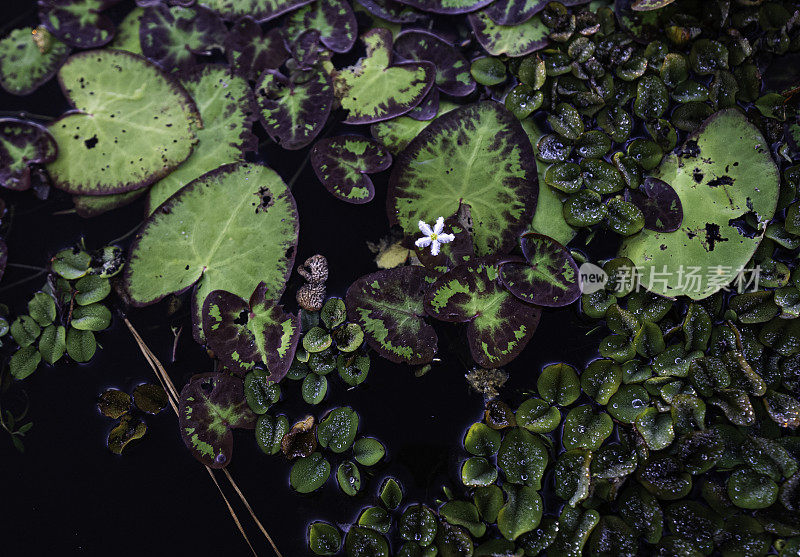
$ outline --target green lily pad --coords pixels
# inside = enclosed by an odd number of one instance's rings
[[[390,557],[389,545],[385,537],[378,532],[372,529],[359,526],[353,526],[348,531],[345,540],[345,554],[354,556],[365,555],[372,557]]]
[[[101,12],[119,2],[119,0],[42,0],[38,2],[39,10],[39,18],[51,33],[69,45],[84,49],[100,47],[111,41],[114,35],[115,29],[112,20]]]
[[[195,308],[201,309],[208,294],[214,290],[225,290],[240,297],[249,296],[263,280],[265,291],[274,299],[280,297],[293,265],[298,228],[296,207],[293,196],[277,174],[269,168],[252,164],[237,164],[224,166],[194,181],[159,207],[145,222],[133,242],[123,278],[124,285],[132,302],[139,306],[155,303],[169,294],[184,291],[198,282],[194,295]],[[198,330],[202,325],[197,319],[195,323]],[[256,234],[258,242],[251,241]]]
[[[472,355],[478,365],[487,368],[495,368],[506,364],[517,356],[533,336],[541,315],[541,310],[537,307],[522,302],[498,285],[498,267],[493,259],[483,258],[457,267],[437,279],[425,293],[425,309],[432,316],[440,320],[451,322],[467,322],[467,341]]]
[[[669,233],[646,230],[624,241],[620,254],[630,258],[639,269],[642,285],[654,292],[667,296],[687,295],[695,300],[705,298],[731,282],[758,247],[767,222],[775,211],[780,180],[766,142],[757,129],[738,110],[726,110],[717,113],[707,120],[699,130],[689,138],[680,154],[668,156],[655,172],[655,177],[671,185],[680,199],[683,210],[683,220],[679,229]],[[746,235],[734,225],[733,220],[752,213],[759,229],[756,235]],[[685,281],[678,271],[682,265],[685,272],[702,261],[699,281]],[[665,270],[669,271],[666,276],[653,274]]]
[[[509,291],[523,301],[537,305],[558,307],[569,305],[581,296],[578,277],[578,267],[568,250],[551,237],[529,232],[521,237],[520,241],[527,264],[509,262],[502,265],[500,269],[500,277],[503,284]]]
[[[364,437],[355,441],[353,448],[353,452],[356,462],[365,466],[373,466],[379,462],[385,455],[386,450],[382,443],[376,439],[368,437]]]
[[[522,428],[512,428],[504,437],[497,455],[497,463],[505,478],[510,483],[526,485],[538,490],[541,486],[541,480],[549,460],[547,450],[539,438]]]
[[[365,124],[389,119],[409,112],[422,101],[433,85],[435,77],[435,67],[429,62],[392,62],[392,36],[389,30],[381,28],[375,28],[361,36],[366,48],[366,55],[354,65],[338,71],[334,74],[334,85],[337,97],[348,114],[344,122],[350,124]]]
[[[413,29],[401,32],[395,39],[393,48],[403,58],[407,60],[424,61],[434,64],[436,68],[435,86],[443,93],[453,96],[460,97],[468,95],[474,91],[476,84],[468,70],[468,63],[458,50],[448,41],[432,32]]]
[[[432,510],[425,506],[420,504],[416,504],[408,507],[403,513],[399,519],[398,528],[399,534],[404,540],[417,542],[422,547],[427,547],[434,541],[437,531],[437,520],[435,515]]]
[[[0,43],[0,87],[13,95],[26,95],[31,93],[51,78],[66,59],[70,50],[68,46],[53,36],[43,27],[35,28],[25,27],[12,30]]]
[[[589,491],[591,480],[590,468],[592,461],[592,452],[582,449],[573,449],[560,454],[554,468],[554,483],[556,495],[574,507],[589,496]]]
[[[196,141],[194,125],[198,117],[195,105],[182,87],[168,77],[155,65],[136,55],[123,51],[106,50],[80,53],[69,58],[59,71],[59,80],[65,95],[75,109],[49,125],[49,129],[59,146],[59,157],[46,166],[55,186],[74,194],[103,195],[126,192],[144,187],[164,176],[189,157]]]
[[[303,75],[302,79],[289,79],[276,70],[266,70],[256,83],[255,90],[262,124],[269,135],[284,148],[292,150],[299,149],[307,145],[319,134],[328,118],[334,101],[334,89],[330,78],[325,71],[312,70]]]
[[[31,185],[31,165],[48,163],[55,160],[58,152],[55,140],[47,129],[35,123],[16,119],[0,119],[0,186],[17,191],[27,190]]]
[[[309,5],[304,6],[290,14],[285,29],[289,42],[293,42],[302,32],[311,29],[319,31],[320,35],[320,41],[333,52],[342,53],[348,52],[354,45],[357,34],[357,26],[354,12],[347,2],[339,2],[335,0],[320,0]]]
[[[182,7],[159,4],[146,9],[140,20],[140,43],[143,55],[170,71],[190,68],[196,64],[198,55],[209,55],[214,48],[222,46],[227,30],[220,18],[213,12],[201,6]]]
[[[544,48],[549,43],[548,36],[550,30],[542,21],[539,16],[535,16],[517,25],[499,25],[492,20],[486,10],[482,10],[469,14],[468,19],[478,41],[488,53],[494,56],[506,55],[512,57],[519,57]]]
[[[435,331],[423,318],[426,314],[422,299],[433,274],[421,267],[415,266],[383,270],[360,278],[347,289],[346,302],[349,319],[361,325],[368,344],[382,356],[394,362],[416,365],[430,362],[436,353],[438,338]]]
[[[157,182],[150,189],[147,206],[149,214],[184,186],[200,176],[225,164],[244,161],[244,152],[255,149],[255,137],[251,132],[252,123],[255,118],[254,96],[247,81],[243,78],[230,75],[230,69],[221,65],[202,65],[181,74],[181,83],[194,100],[204,126],[196,131],[198,142],[189,158],[168,175]]]
[[[371,135],[385,146],[392,154],[396,155],[404,150],[411,141],[424,129],[431,123],[431,121],[421,120],[417,120],[408,115],[404,115],[387,120],[373,123],[370,127]],[[437,117],[443,115],[459,106],[447,100],[441,99],[439,105],[437,113]]]
[[[372,181],[367,174],[379,172],[391,167],[392,157],[377,141],[355,135],[345,135],[320,140],[315,145],[311,153],[311,163],[318,178],[332,195],[344,201],[357,204],[367,203],[374,197],[375,191]]]
[[[224,18],[228,20],[234,20],[244,16],[248,16],[260,23],[273,19],[287,12],[294,10],[301,6],[311,3],[312,0],[202,0],[200,3],[205,6],[216,12]]]
[[[530,141],[516,118],[499,103],[487,101],[456,109],[436,119],[417,136],[397,158],[390,181],[387,204],[390,223],[400,225],[407,236],[418,235],[418,221],[433,222],[439,217],[456,214],[462,204],[469,206],[474,229],[473,236],[477,255],[509,251],[516,243],[518,234],[527,228],[537,201],[538,181],[533,153]]]
[[[207,373],[193,376],[180,392],[179,414],[180,428],[184,442],[197,460],[212,468],[221,468],[227,466],[232,458],[233,448],[233,435],[231,430],[235,428],[253,429],[256,424],[256,416],[249,408],[245,399],[243,381],[239,378],[218,373]]]

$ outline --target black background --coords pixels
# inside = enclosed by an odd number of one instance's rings
[[[18,454],[3,431],[0,437],[0,555],[187,555],[250,554],[209,476],[183,445],[171,409],[147,418],[148,434],[117,456],[107,450],[106,437],[114,422],[97,412],[96,397],[110,386],[130,391],[139,383],[157,381],[120,318],[116,316],[112,328],[97,335],[102,346],[91,363],[44,366],[19,385],[30,397],[30,418],[35,424],[25,439],[26,453]],[[234,457],[229,469],[285,557],[307,555],[306,525],[317,518],[344,526],[354,522],[361,508],[374,502],[376,489],[388,474],[401,480],[407,499],[434,504],[443,483],[459,488],[460,442],[467,427],[482,417],[483,397],[470,391],[463,376],[468,369],[448,352],[448,340],[464,338],[458,326],[439,329],[442,361],[420,379],[406,366],[395,365],[374,355],[368,381],[350,392],[332,375],[328,397],[316,408],[301,403],[298,384],[286,380],[284,400],[277,409],[294,421],[311,412],[318,416],[334,406],[351,405],[361,415],[360,433],[378,437],[388,446],[388,462],[377,466],[358,497],[349,499],[337,489],[333,476],[320,492],[305,497],[292,492],[288,480],[290,463],[281,457],[267,457],[258,448],[251,432],[237,430]],[[388,172],[373,177],[378,195],[370,204],[359,206],[339,202],[326,192],[307,165],[294,186],[301,222],[298,262],[315,253],[323,253],[330,261],[329,295],[343,296],[349,282],[376,269],[366,243],[389,234],[384,207]],[[37,200],[31,192],[1,193],[11,210],[4,221],[12,264],[45,266],[54,253],[85,238],[88,249],[96,249],[130,231],[142,221],[143,202],[86,221],[74,214],[54,215],[71,207],[69,196],[54,190],[46,201]],[[582,366],[594,353],[600,334],[587,335],[590,326],[579,321],[575,308],[546,312],[531,344],[507,369],[512,377],[504,392],[509,399],[518,401],[527,390],[534,390],[537,375],[543,364],[561,360]],[[186,309],[176,318],[167,317],[164,303],[144,310],[115,309],[125,312],[166,367],[179,389],[195,373],[210,371],[214,363],[192,339]],[[5,117],[22,110],[55,117],[68,107],[54,79],[32,95],[19,98],[0,92],[0,110]],[[11,266],[0,286],[0,299],[16,313],[24,311],[28,299],[42,284],[44,276],[12,288],[2,287],[30,276],[32,271]],[[291,153],[266,143],[255,158],[273,167],[288,181],[302,163],[307,151]],[[260,556],[272,554],[220,472],[217,476]],[[37,24],[33,2],[5,2],[3,13],[16,27]],[[173,337],[170,325],[184,326],[174,363],[171,359]],[[287,303],[293,303],[294,280],[287,289]],[[133,3],[117,6],[123,14]]]

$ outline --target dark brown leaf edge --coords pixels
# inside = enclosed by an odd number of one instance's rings
[[[321,33],[320,40],[327,48],[336,53],[345,53],[351,51],[357,37],[357,24],[355,15],[349,3],[338,0],[318,0],[318,1],[292,14],[289,19],[289,24],[286,29],[288,34],[296,38],[302,30],[314,29],[315,22],[321,19],[327,22],[327,29],[330,33]]]
[[[485,368],[495,368],[505,365],[517,357],[533,336],[541,316],[541,309],[518,299],[500,285],[498,260],[494,257],[485,257],[457,267],[437,279],[425,293],[425,309],[430,316],[443,321],[467,323],[467,340],[473,358],[478,365]]]
[[[269,372],[268,380],[278,382],[285,377],[293,361],[295,353],[301,337],[302,328],[299,314],[295,315],[287,312],[276,302],[277,298],[268,292],[266,284],[262,282],[258,286],[249,300],[250,309],[248,326],[255,339],[256,346]],[[276,293],[279,298],[281,293]]]
[[[674,232],[680,228],[683,218],[682,204],[677,193],[668,183],[653,177],[647,177],[637,190],[625,189],[625,200],[634,204],[642,211],[645,221],[645,228],[660,232]]]
[[[31,164],[43,164],[54,161],[58,152],[55,140],[46,128],[33,122],[15,119],[0,119],[0,185],[8,189],[19,191],[27,190],[31,184]],[[6,145],[12,146],[14,150],[25,152],[21,160],[14,160]]]
[[[571,304],[580,297],[579,272],[577,264],[567,249],[555,240],[545,235],[529,232],[520,237],[520,241],[526,261],[508,261],[501,264],[500,277],[505,288],[522,301],[540,306],[559,307]]]
[[[428,18],[425,14],[416,11],[412,8],[395,0],[355,0],[368,11],[375,16],[390,22],[402,24],[419,22]]]
[[[359,278],[349,288],[346,295],[346,303],[349,320],[361,324],[367,343],[382,356],[394,362],[415,365],[429,363],[437,353],[438,335],[427,322],[423,301],[424,294],[434,276],[429,270],[418,266],[408,266],[379,271]]]
[[[459,97],[468,95],[475,90],[476,84],[469,70],[470,66],[466,59],[452,43],[432,32],[421,30],[405,30],[397,35],[393,47],[400,58],[410,61],[425,61],[433,63],[436,67],[436,73],[435,84],[437,89],[448,95]]]
[[[202,324],[207,346],[225,367],[235,372],[246,372],[256,367],[261,361],[256,345],[254,336],[247,326],[249,318],[250,308],[245,300],[229,292],[222,290],[216,290],[209,293],[204,302],[202,313]]]
[[[523,23],[544,9],[550,0],[496,0],[483,11],[491,20],[500,25],[513,26]],[[565,6],[573,6],[587,3],[591,0],[561,0],[561,4]]]
[[[250,409],[245,399],[243,382],[241,378],[218,373],[206,373],[193,376],[180,392],[179,423],[182,439],[195,458],[208,467],[217,469],[225,467],[230,463],[233,453],[233,439],[232,428],[254,429],[257,417]]]
[[[372,181],[367,174],[380,172],[389,168],[392,162],[391,154],[378,142],[370,138],[356,135],[344,135],[323,139],[317,142],[311,152],[311,163],[317,177],[331,194],[344,201],[356,204],[367,203],[373,199],[375,191]]]
[[[45,27],[54,35],[64,42],[73,47],[85,49],[100,47],[108,43],[114,38],[115,28],[113,21],[101,12],[118,3],[121,0],[39,0],[39,17]]]

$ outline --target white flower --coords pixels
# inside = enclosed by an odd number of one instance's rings
[[[420,248],[431,246],[431,255],[436,256],[439,254],[441,244],[452,242],[455,237],[453,234],[443,233],[444,227],[444,218],[440,216],[437,220],[433,229],[426,223],[420,220],[418,224],[420,231],[425,235],[417,240],[416,239],[415,245]]]

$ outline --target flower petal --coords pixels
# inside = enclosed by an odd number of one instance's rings
[[[432,242],[431,249],[431,254],[432,256],[436,256],[439,254],[440,248],[441,243],[437,240],[433,240]]]
[[[418,226],[420,230],[423,234],[427,236],[432,236],[433,232],[430,226],[425,223],[424,221],[420,220],[418,224]]]
[[[437,241],[438,241],[443,244],[446,243],[452,242],[455,238],[454,234],[448,233],[437,234]]]
[[[416,240],[415,245],[420,248],[424,248],[430,245],[432,241],[430,237],[426,236],[425,236]]]
[[[437,220],[434,227],[433,232],[438,235],[442,233],[444,228],[444,218],[440,216]]]

